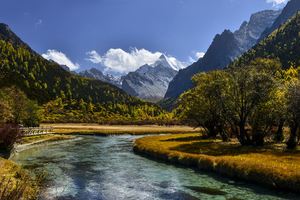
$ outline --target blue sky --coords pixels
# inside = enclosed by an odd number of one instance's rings
[[[83,69],[96,66],[108,72],[114,72],[125,73],[135,68],[143,62],[153,62],[162,53],[167,54],[170,58],[180,60],[184,66],[197,57],[196,53],[206,51],[215,34],[220,33],[225,29],[236,30],[244,20],[248,20],[252,13],[266,9],[274,9],[284,6],[285,0],[50,0],[1,0],[0,21],[7,24],[26,42],[36,51],[48,58],[56,59],[67,64],[73,69]]]

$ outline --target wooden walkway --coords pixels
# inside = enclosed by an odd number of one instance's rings
[[[20,130],[23,136],[27,136],[42,135],[49,134],[53,133],[53,127],[23,127],[21,128],[20,129]]]

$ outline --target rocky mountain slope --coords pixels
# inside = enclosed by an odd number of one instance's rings
[[[86,70],[79,72],[79,75],[85,77],[94,79],[103,81],[104,82],[109,83],[116,86],[120,88],[122,87],[121,85],[122,83],[121,78],[118,78],[111,75],[106,75],[104,74],[99,70],[95,68],[90,68],[92,69]]]
[[[260,38],[261,41],[274,31],[279,28],[282,24],[286,23],[288,19],[289,19],[297,13],[300,9],[300,1],[298,0],[290,0],[284,8],[281,13],[271,26],[265,30],[262,34]]]
[[[161,56],[154,64],[150,65],[146,64],[135,71],[130,73],[123,77],[122,85],[122,89],[131,95],[144,99],[152,101],[157,101],[163,98],[167,90],[168,86],[170,82],[174,77],[177,73],[176,69],[179,69],[173,66],[165,55],[161,55]]]
[[[229,67],[238,67],[243,66],[248,64],[252,61],[259,58],[278,59],[281,63],[284,69],[292,67],[296,67],[300,66],[300,36],[299,32],[300,28],[300,12],[297,13],[284,24],[274,31],[266,38],[259,43],[246,53],[244,54],[238,59],[231,63]]]
[[[204,57],[185,69],[179,71],[179,72],[170,83],[167,91],[165,97],[166,99],[171,98],[175,99],[181,94],[185,91],[189,89],[194,86],[191,79],[196,73],[203,71],[207,71],[216,69],[220,69],[225,67],[236,58],[241,55],[254,45],[255,45],[260,37],[264,30],[272,25],[281,12],[281,11],[266,10],[253,14],[248,22],[244,22],[241,26],[239,30],[233,32],[226,30],[221,34],[217,34],[213,40]]]

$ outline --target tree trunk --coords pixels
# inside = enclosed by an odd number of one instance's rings
[[[241,121],[239,124],[239,134],[238,139],[241,145],[251,145],[251,140],[248,134],[245,125],[246,127],[246,125],[245,121]]]
[[[216,138],[216,129],[214,125],[208,125],[206,126],[207,132],[207,138]]]
[[[276,142],[282,142],[284,139],[283,131],[284,125],[285,120],[281,119],[279,122],[277,130],[275,136],[275,138],[274,138]]]
[[[220,126],[217,126],[217,129],[218,135],[219,133],[222,138],[222,141],[225,142],[229,141],[229,136],[222,125],[218,125]]]
[[[265,135],[263,131],[258,129],[256,129],[255,131],[254,129],[252,140],[253,145],[258,146],[263,146],[264,144],[264,137]]]
[[[297,134],[298,128],[299,126],[297,122],[295,122],[291,124],[290,127],[290,137],[287,143],[287,148],[290,149],[295,149],[297,146]]]

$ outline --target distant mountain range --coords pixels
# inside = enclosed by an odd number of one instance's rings
[[[216,35],[203,58],[194,63],[190,66],[184,69],[173,65],[166,56],[162,55],[157,62],[151,65],[147,64],[121,78],[117,79],[112,76],[108,76],[99,71],[100,70],[93,69],[80,73],[83,76],[98,79],[115,85],[121,88],[129,94],[140,98],[152,101],[157,101],[163,98],[168,99],[176,99],[185,91],[194,86],[191,79],[196,73],[219,69],[223,69],[250,49],[265,38],[289,19],[300,9],[300,0],[290,0],[283,10],[267,10],[255,13],[251,16],[249,21],[243,22],[238,30],[232,32],[229,30],[224,30],[224,32]],[[167,100],[168,104],[173,101]]]
[[[119,78],[112,75],[107,75],[103,74],[103,72],[95,68],[90,68],[92,69],[86,70],[79,72],[79,76],[80,74],[81,76],[94,79],[109,83],[118,87],[118,88],[122,88],[122,78]]]
[[[86,77],[95,79],[110,83],[122,89],[129,94],[140,98],[148,101],[155,102],[161,100],[164,96],[167,90],[169,83],[183,66],[173,62],[166,56],[162,54],[156,62],[152,64],[146,64],[138,68],[136,71],[128,73],[128,74],[122,77],[118,78],[111,75],[105,75],[98,69],[94,68],[80,72],[79,75]]]
[[[221,69],[225,67],[236,58],[241,55],[255,45],[259,39],[264,30],[271,26],[279,15],[280,15],[281,11],[267,10],[253,14],[248,22],[243,22],[239,30],[235,31],[234,33],[229,30],[225,30],[222,34],[217,34],[213,40],[204,57],[185,69],[179,71],[179,72],[170,83],[170,84],[166,93],[165,98],[172,98],[176,99],[180,94],[194,86],[191,79],[196,73],[217,69]]]

